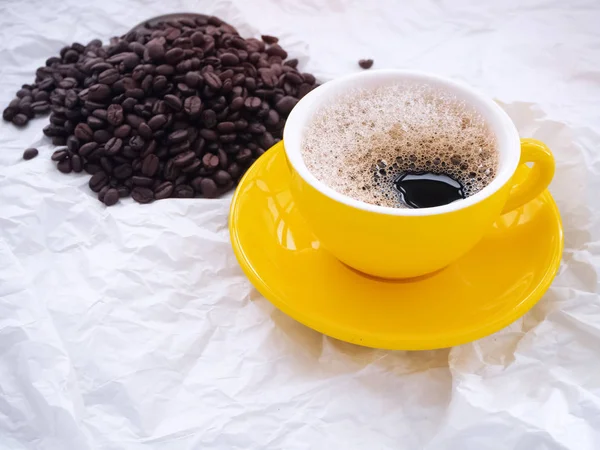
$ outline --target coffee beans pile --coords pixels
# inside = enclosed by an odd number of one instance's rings
[[[129,195],[140,204],[171,197],[186,198],[198,196],[212,198],[232,188],[255,159],[281,139],[286,118],[297,102],[316,86],[315,76],[297,71],[297,59],[286,60],[288,55],[273,36],[263,36],[263,40],[242,38],[234,28],[216,17],[199,16],[193,20],[183,19],[151,24],[110,41],[107,47],[96,39],[85,45],[76,43],[62,49],[59,56],[47,59],[45,66],[37,70],[35,83],[23,86],[3,113],[3,119],[21,127],[36,115],[51,112],[49,125],[43,130],[55,145],[67,146],[54,152],[52,159],[62,173],[87,171],[92,176],[88,185],[106,205],[113,205],[121,198]],[[23,157],[33,157],[33,151]]]

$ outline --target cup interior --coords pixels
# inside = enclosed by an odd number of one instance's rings
[[[304,180],[316,189],[333,199],[353,207],[378,213],[402,216],[417,216],[447,213],[473,205],[491,195],[508,182],[516,170],[520,156],[520,143],[518,133],[512,121],[499,105],[489,98],[463,83],[430,74],[399,70],[374,70],[350,75],[325,83],[301,99],[289,115],[284,130],[284,143],[286,154],[291,165]],[[303,134],[310,125],[312,118],[319,108],[358,88],[373,88],[394,84],[400,82],[412,82],[424,84],[450,93],[471,106],[482,116],[495,136],[499,158],[497,175],[489,184],[477,193],[465,199],[444,205],[430,208],[414,209],[393,208],[366,203],[337,192],[319,180],[309,171],[304,162],[301,151]]]

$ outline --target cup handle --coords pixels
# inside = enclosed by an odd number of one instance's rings
[[[555,170],[555,160],[549,148],[543,143],[537,140],[528,138],[526,139],[521,139],[521,155],[517,171],[526,163],[533,163],[533,167],[528,172],[526,176],[521,180],[515,183],[510,191],[509,198],[502,212],[503,214],[513,210],[521,206],[534,199],[546,189],[552,180]]]

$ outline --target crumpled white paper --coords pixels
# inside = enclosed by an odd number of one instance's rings
[[[600,6],[596,0],[556,2],[550,0],[490,2],[454,1],[265,0],[147,1],[3,0],[0,4],[0,104],[5,107],[21,84],[32,81],[35,69],[67,43],[122,34],[138,22],[159,14],[181,11],[213,13],[234,24],[245,37],[262,33],[280,36],[283,46],[322,81],[356,70],[359,58],[374,58],[376,68],[413,68],[459,78],[500,99],[523,135],[541,139],[553,148],[558,164],[551,190],[562,213],[566,238],[562,268],[551,289],[527,316],[493,336],[457,348],[425,352],[393,352],[362,348],[322,336],[280,313],[254,290],[240,270],[230,248],[227,226],[229,200],[170,200],[142,206],[127,200],[107,210],[87,189],[87,175],[62,175],[49,160],[52,149],[40,132],[48,119],[36,119],[24,131],[0,123],[0,450],[275,449],[318,449],[597,450],[600,446],[600,302],[597,293],[600,262]],[[42,154],[30,162],[21,161],[22,150],[35,145]]]

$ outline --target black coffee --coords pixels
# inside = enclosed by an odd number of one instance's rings
[[[395,182],[395,186],[398,192],[399,200],[407,206],[411,208],[427,208],[445,205],[461,199],[465,199],[465,194],[464,189],[460,182],[445,174],[437,174],[429,172],[407,172],[400,175]]]
[[[338,192],[360,201],[381,206],[400,208],[427,208],[448,204],[476,194],[494,179],[498,165],[498,154],[495,137],[481,113],[452,93],[429,85],[407,81],[353,90],[323,105],[315,114],[303,137],[302,155],[307,168],[320,180]]]

